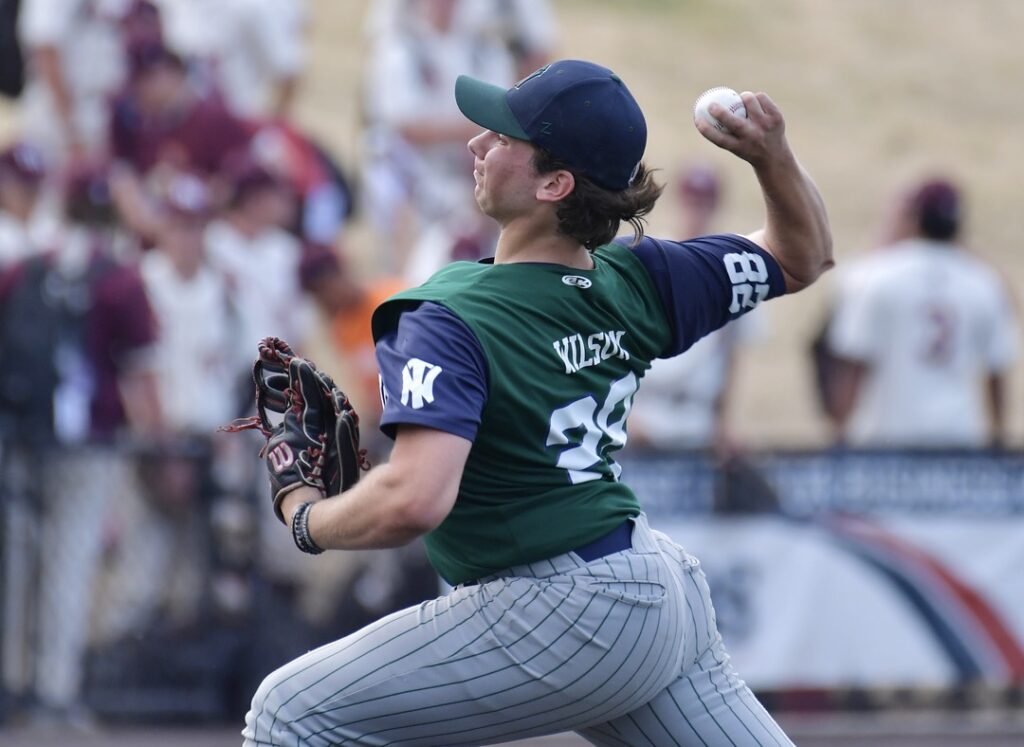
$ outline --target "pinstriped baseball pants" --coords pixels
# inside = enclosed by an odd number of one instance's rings
[[[395,745],[429,747],[494,744],[573,729],[595,745],[634,747],[672,745],[789,746],[793,745],[732,669],[718,632],[706,582],[698,561],[661,534],[650,529],[644,516],[636,518],[631,549],[587,563],[572,553],[498,573],[473,586],[456,588],[448,595],[390,615],[356,633],[310,652],[269,675],[255,694],[243,733],[245,746],[314,747],[353,745]]]

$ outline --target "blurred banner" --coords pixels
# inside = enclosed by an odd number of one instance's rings
[[[297,552],[268,507],[256,445],[235,441],[150,450],[116,449],[0,456],[0,724],[54,693],[74,696],[103,719],[132,721],[239,720],[263,675],[299,654],[436,593],[437,582],[419,542],[400,550],[306,556]],[[1009,693],[1024,691],[1024,454],[1014,453],[773,452],[718,459],[702,453],[629,453],[622,459],[623,479],[637,491],[655,527],[669,534],[700,559],[708,575],[723,636],[744,679],[782,709],[807,707],[808,697],[829,707],[857,707],[843,698],[883,696],[886,689],[956,693],[976,684]]]
[[[781,453],[728,461],[719,468],[702,455],[634,455],[624,462],[623,479],[635,486],[654,524],[700,558],[710,582],[720,628],[738,668],[752,687],[761,690],[865,688],[939,688],[978,684],[1002,687],[1024,683],[1024,540],[1024,461],[1019,454]]]

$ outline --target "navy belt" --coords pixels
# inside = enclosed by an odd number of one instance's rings
[[[611,554],[631,548],[631,539],[633,528],[632,520],[626,520],[610,532],[595,540],[572,551],[586,562],[591,562]]]
[[[588,563],[601,558],[630,548],[633,528],[633,522],[627,519],[608,533],[591,542],[571,551]],[[464,582],[463,586],[473,586],[478,584],[479,580]]]

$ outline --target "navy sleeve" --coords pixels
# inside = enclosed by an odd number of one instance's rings
[[[684,351],[702,337],[755,308],[760,302],[784,294],[786,290],[784,276],[776,260],[767,252],[744,237],[733,234],[721,234],[677,242],[645,237],[633,251],[648,271],[656,287],[672,331],[670,347],[659,357],[671,357]]]
[[[383,413],[380,428],[388,437],[394,438],[397,424],[414,424],[434,428],[474,441],[488,394],[488,378],[486,358],[477,338],[461,319],[440,304],[425,302],[414,309],[402,313],[395,331],[382,337],[376,345],[376,355],[380,372]]]

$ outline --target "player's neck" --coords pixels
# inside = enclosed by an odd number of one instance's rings
[[[578,269],[593,269],[594,262],[586,248],[573,239],[549,229],[540,230],[528,224],[512,222],[503,226],[497,242],[494,263],[537,262],[557,264]]]

